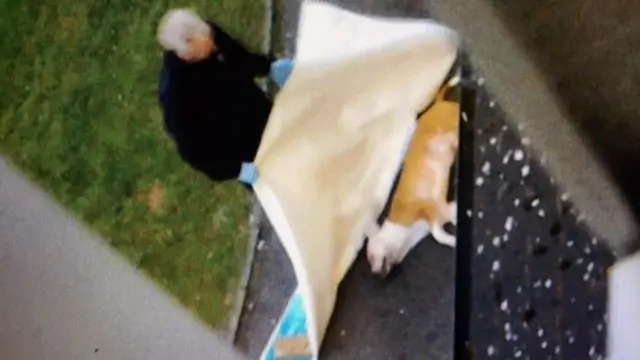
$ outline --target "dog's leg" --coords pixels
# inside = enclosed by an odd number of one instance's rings
[[[436,204],[438,219],[430,224],[432,234],[436,241],[446,246],[455,247],[456,243],[456,237],[446,232],[442,226],[448,222],[452,222],[455,226],[456,216],[454,211],[457,205],[448,204],[446,200],[446,192]]]
[[[372,273],[377,274],[387,274],[398,261],[398,256],[407,236],[410,231],[409,227],[396,224],[389,221],[385,221],[381,229],[376,236],[369,238],[367,245],[367,255],[371,268]]]
[[[458,216],[457,211],[457,201],[453,201],[448,205],[449,209],[449,216],[450,221],[453,225],[457,225]]]
[[[430,229],[428,223],[424,220],[419,220],[412,225],[402,247],[401,248],[398,255],[398,262],[401,262],[412,249],[422,240],[429,234]]]

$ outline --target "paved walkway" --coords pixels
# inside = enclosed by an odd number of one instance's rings
[[[220,337],[208,329],[112,251],[104,241],[90,234],[58,207],[50,197],[31,185],[15,172],[0,157],[0,352],[3,360],[23,360],[46,359],[58,360],[81,359],[127,360],[224,359],[240,359]]]

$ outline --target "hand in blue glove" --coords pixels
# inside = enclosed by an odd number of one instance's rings
[[[270,73],[269,75],[272,80],[281,88],[287,80],[291,73],[293,68],[293,61],[289,59],[282,59],[274,61],[271,65]]]
[[[253,185],[258,178],[258,170],[253,163],[243,162],[241,166],[241,170],[237,180],[248,185]]]

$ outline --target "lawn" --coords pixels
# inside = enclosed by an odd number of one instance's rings
[[[157,22],[167,9],[178,6],[191,6],[205,17],[214,19],[255,50],[260,48],[264,23],[263,0],[194,0],[190,2],[159,0],[0,0],[0,54],[0,151],[37,183],[51,193],[67,208],[105,238],[114,247],[212,326],[221,326],[232,305],[240,270],[245,261],[249,202],[244,190],[234,184],[216,185],[183,165],[163,131],[161,115],[157,103],[157,85],[161,53],[155,37]]]

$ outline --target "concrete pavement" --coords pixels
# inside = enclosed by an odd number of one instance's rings
[[[0,158],[0,352],[2,360],[28,360],[41,359],[62,360],[77,359],[134,360],[217,359],[240,360],[244,358],[238,354],[217,334],[208,328],[108,247],[107,243],[88,232],[64,211],[46,194],[29,183]]]

